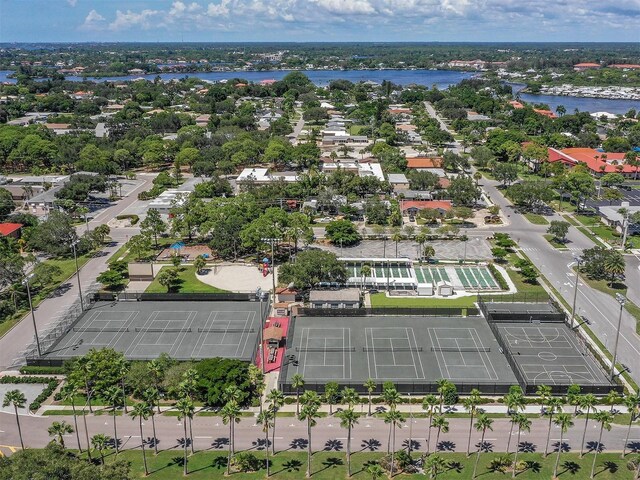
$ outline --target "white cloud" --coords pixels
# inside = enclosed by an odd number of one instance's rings
[[[117,31],[118,30],[125,30],[134,27],[139,27],[144,29],[148,29],[152,27],[157,27],[162,25],[159,17],[164,12],[148,9],[144,9],[138,13],[127,10],[127,12],[123,12],[119,10],[116,11],[116,17],[114,21],[109,24],[109,29]]]
[[[331,13],[338,14],[354,14],[359,15],[376,13],[376,9],[371,4],[368,0],[352,0],[348,1],[342,0],[310,0]]]
[[[77,5],[77,1],[79,0],[67,0],[68,5],[72,6],[70,7],[75,7]]]
[[[228,6],[231,0],[222,0],[219,4],[209,3],[207,10],[207,15],[211,17],[224,16],[228,16],[229,10]]]
[[[100,14],[94,9],[92,9],[85,18],[84,22],[81,26],[82,29],[88,30],[92,30],[99,29],[103,27],[105,23],[105,17]]]

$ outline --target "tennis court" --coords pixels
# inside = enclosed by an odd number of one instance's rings
[[[111,348],[124,353],[126,358],[134,360],[146,360],[155,358],[161,353],[166,352],[174,358],[182,360],[218,357],[251,360],[256,349],[260,328],[260,302],[242,301],[213,302],[209,301],[192,301],[132,302],[122,301],[118,302],[98,302],[85,312],[57,343],[43,355],[43,359],[53,361],[66,359],[85,354],[91,348]],[[264,304],[265,313],[268,307]]]
[[[528,384],[535,385],[568,385],[572,384],[587,385],[611,385],[605,372],[583,345],[581,345],[575,333],[563,323],[533,323],[529,324],[517,323],[501,323],[496,326],[505,345],[510,351],[514,360]]]
[[[360,387],[369,378],[382,382],[389,380],[396,383],[431,384],[442,378],[447,378],[457,383],[490,384],[503,383],[507,385],[518,383],[486,322],[481,318],[445,318],[401,316],[393,317],[311,317],[299,316],[294,320],[293,330],[289,336],[288,364],[285,369],[283,383],[289,384],[293,375],[301,373],[307,384],[323,384],[329,381],[335,381],[342,385]]]
[[[434,285],[441,281],[445,281],[451,283],[455,288],[465,290],[499,290],[500,287],[487,267],[483,265],[461,266],[448,265],[446,266],[414,266],[415,272],[418,283],[428,283]]]

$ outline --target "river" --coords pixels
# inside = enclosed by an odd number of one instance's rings
[[[380,83],[384,80],[388,80],[396,84],[405,85],[414,83],[431,87],[435,85],[440,89],[444,89],[476,74],[469,72],[442,70],[309,70],[303,72],[311,81],[320,86],[326,86],[331,80],[342,79],[349,80],[353,82],[366,81],[372,81]],[[619,114],[624,114],[632,108],[640,111],[640,101],[545,95],[520,94],[520,99],[527,102],[547,104],[553,112],[558,105],[563,105],[568,113],[572,113],[576,109],[581,111],[596,112],[604,111]],[[290,71],[277,70],[275,71],[227,72],[206,72],[189,74],[179,73],[169,73],[146,75],[140,77],[124,76],[96,78],[87,78],[96,81],[129,81],[135,78],[143,78],[152,80],[159,76],[164,80],[178,79],[191,76],[210,81],[216,81],[235,78],[241,78],[254,82],[271,79],[280,80]],[[16,82],[8,77],[11,71],[0,71],[0,82]],[[68,76],[66,80],[75,81],[82,81],[83,77]],[[512,84],[515,93],[525,86],[518,84]]]

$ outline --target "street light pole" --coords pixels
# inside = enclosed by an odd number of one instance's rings
[[[259,354],[260,356],[261,370],[264,377],[265,372],[264,351],[263,345],[264,341],[264,334],[263,311],[263,299],[262,290],[259,286],[256,291],[256,296],[258,297],[260,308],[260,315],[259,319],[260,325],[260,333]]]
[[[28,298],[29,305],[31,313],[34,332],[38,354],[40,356],[42,356],[42,353],[38,334],[37,327],[30,290],[29,279],[34,275],[32,274],[27,276],[23,282],[26,286]]]
[[[79,270],[76,247],[79,241],[77,241],[72,243],[72,247],[74,256],[76,271],[76,275],[78,284],[79,294],[81,306],[81,311],[84,311],[84,304],[82,291],[80,278],[79,275]]]
[[[579,278],[579,270],[581,263],[580,257],[574,257],[577,263],[576,276],[574,290],[573,302],[572,307],[570,323],[570,327],[573,328],[575,316],[577,297]]]
[[[626,302],[626,298],[621,294],[617,293],[616,298],[620,305],[620,309],[614,345],[613,357],[610,372],[610,380],[613,380],[617,358],[617,351],[620,333],[622,317],[624,306]]]
[[[276,273],[275,266],[275,258],[274,254],[275,244],[280,241],[280,238],[272,237],[265,238],[261,238],[262,242],[266,243],[271,245],[271,256],[272,272],[273,294],[273,300],[275,304],[275,298],[276,282],[275,277]]]

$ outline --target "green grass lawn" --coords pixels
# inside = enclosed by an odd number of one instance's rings
[[[524,217],[531,223],[537,225],[548,225],[549,221],[543,216],[538,214],[528,212],[524,214]]]
[[[401,307],[412,308],[447,307],[458,308],[473,307],[476,300],[476,295],[467,296],[455,299],[420,297],[387,297],[385,293],[371,294],[371,307]]]
[[[179,267],[179,277],[181,281],[178,292],[183,293],[225,293],[227,291],[204,283],[197,279],[195,269],[193,266],[188,265]],[[158,282],[157,276],[145,292],[148,293],[166,293],[167,289]],[[174,268],[172,267],[162,267],[165,268]]]
[[[188,457],[189,479],[224,479],[226,471],[227,450],[217,451],[200,451]],[[183,477],[182,450],[161,451],[156,457],[148,448],[147,458],[150,474],[148,478],[156,480],[174,480]],[[298,480],[305,477],[307,453],[289,451],[270,456],[272,478],[287,480]],[[346,454],[341,452],[315,452],[312,457],[312,478],[319,480],[332,480],[346,478]],[[551,479],[556,458],[555,452],[545,458],[539,453],[521,453],[518,458],[521,467],[516,478],[526,480]],[[627,468],[627,462],[636,455],[629,455],[622,460],[617,453],[601,453],[597,458],[595,473],[598,480],[632,480],[634,472]],[[587,480],[590,475],[593,454],[589,453],[580,459],[577,453],[562,453],[558,471],[560,479]],[[441,457],[446,461],[446,468],[437,478],[444,480],[469,480],[472,476],[475,454],[468,459],[464,453],[441,453]],[[353,445],[352,466],[353,479],[371,479],[366,470],[367,466],[378,461],[385,453],[360,451],[359,441]],[[486,480],[511,478],[511,471],[504,472],[491,470],[489,465],[493,459],[505,455],[498,453],[486,453],[481,455],[478,467],[478,477]],[[144,474],[141,451],[124,450],[119,457],[131,462],[132,478],[142,478]],[[232,473],[230,478],[241,480],[265,478],[265,468],[253,473]],[[397,478],[418,479],[428,478],[423,474],[399,474]],[[265,458],[264,450],[251,450],[260,460]],[[110,451],[106,463],[113,461],[114,455]],[[421,452],[414,452],[415,459]]]
[[[565,250],[568,248],[566,244],[561,242],[558,242],[556,238],[553,235],[549,234],[545,234],[544,237],[548,242],[552,246],[557,249]]]
[[[69,258],[48,259],[41,263],[57,266],[61,271],[59,275],[54,276],[49,286],[33,294],[33,304],[35,308],[38,305],[45,299],[66,280],[75,272],[76,267],[74,257]],[[7,319],[0,323],[0,337],[7,333],[14,326],[29,312],[28,308],[23,308]],[[78,265],[81,269],[89,260],[92,254],[78,255]]]
[[[350,128],[350,134],[353,135],[359,135],[363,128],[364,130],[365,126],[366,125],[352,125]]]

